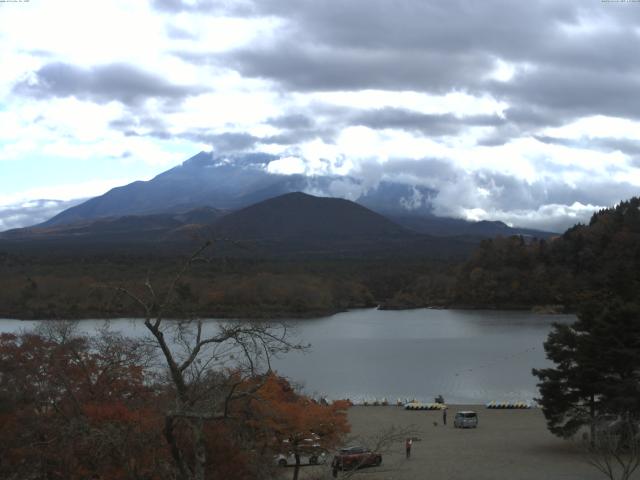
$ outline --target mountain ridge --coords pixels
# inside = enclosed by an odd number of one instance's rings
[[[279,157],[262,153],[215,157],[212,153],[200,152],[179,165],[157,175],[149,181],[137,181],[110,190],[104,194],[67,209],[37,226],[44,227],[61,226],[94,219],[134,215],[174,214],[204,207],[235,211],[265,200],[296,191],[313,192],[326,197],[339,198],[330,193],[346,182],[358,187],[356,180],[349,177],[290,175],[285,175],[269,172],[268,165]],[[550,232],[513,228],[496,222],[488,224],[444,217],[436,217],[433,213],[430,201],[437,192],[424,187],[382,181],[374,187],[362,191],[356,202],[376,212],[417,233],[442,236],[473,235],[488,237],[499,235],[523,235],[547,238],[554,235]],[[410,202],[412,209],[406,208]]]

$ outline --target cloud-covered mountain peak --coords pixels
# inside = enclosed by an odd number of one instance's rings
[[[246,153],[240,153],[218,154],[215,152],[208,152],[202,151],[183,162],[181,166],[186,168],[193,169],[227,166],[242,168],[249,168],[266,169],[269,163],[279,158],[279,157],[265,153],[258,152]]]

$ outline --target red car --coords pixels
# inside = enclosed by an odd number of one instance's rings
[[[368,466],[379,466],[382,462],[382,455],[379,453],[371,451],[363,447],[355,446],[341,449],[338,452],[334,457],[332,463],[332,468],[336,468],[340,470],[346,470],[355,469]]]

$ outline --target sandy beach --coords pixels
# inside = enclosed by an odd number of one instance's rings
[[[367,442],[381,432],[392,427],[413,427],[420,440],[413,443],[411,458],[405,459],[404,442],[396,442],[383,452],[383,466],[362,469],[349,478],[380,480],[426,479],[431,480],[594,480],[607,478],[587,463],[586,457],[578,444],[556,438],[547,431],[543,415],[539,409],[521,410],[494,410],[479,406],[460,406],[449,407],[447,427],[442,425],[442,413],[438,411],[408,411],[398,407],[352,407],[349,412],[353,435]],[[456,410],[476,410],[479,417],[478,429],[454,429],[453,418]],[[303,468],[302,478],[310,479],[331,478],[329,466]],[[640,478],[640,472],[636,472],[635,478]],[[340,472],[337,478],[345,478]]]

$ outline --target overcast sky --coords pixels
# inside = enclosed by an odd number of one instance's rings
[[[436,188],[436,213],[472,219],[499,219],[515,225],[559,230],[588,217],[593,211],[640,193],[640,1],[600,0],[524,1],[502,0],[161,0],[145,1],[33,0],[22,2],[0,2],[0,230],[41,221],[82,198],[98,195],[117,185],[154,176],[202,150],[226,152],[263,151],[284,157],[269,168],[280,173],[348,174],[371,186],[384,179]]]

